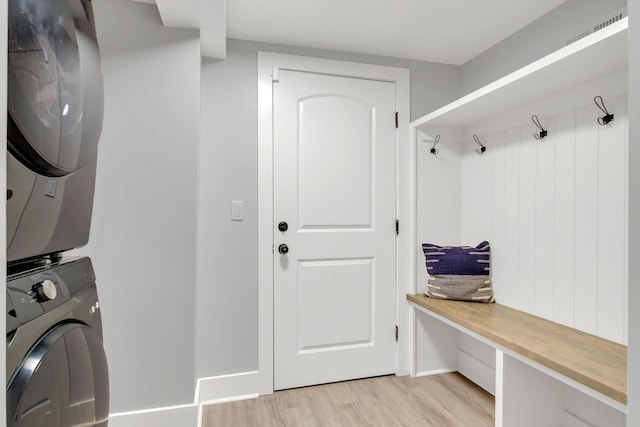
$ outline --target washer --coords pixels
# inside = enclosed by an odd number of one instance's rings
[[[97,152],[103,117],[103,81],[92,7],[90,0],[8,0],[8,81],[7,202],[7,258],[9,262],[51,254],[85,245],[88,241],[93,201]]]
[[[9,275],[7,282],[7,397],[7,427],[37,427],[108,426],[109,388],[107,363],[102,343],[102,324],[93,268],[89,257],[65,259],[57,263],[46,263],[23,272]]]

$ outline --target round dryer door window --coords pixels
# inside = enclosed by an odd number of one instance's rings
[[[7,390],[7,427],[55,427],[78,426],[106,426],[108,421],[109,389],[107,363],[101,340],[90,328],[82,324],[72,323],[56,327],[45,335],[27,355],[9,383]]]
[[[95,157],[102,127],[103,109],[103,84],[91,5],[88,0],[9,0],[8,63],[8,102],[9,120],[8,143],[10,152],[26,165],[41,174],[49,176],[63,176],[80,168]]]

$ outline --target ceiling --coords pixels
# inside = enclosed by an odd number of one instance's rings
[[[214,54],[220,50],[224,58],[224,37],[290,45],[429,61],[461,65],[559,5],[566,0],[317,0],[170,0],[134,0],[157,3],[165,25],[200,28],[204,54],[207,45]],[[223,17],[226,5],[226,23]]]

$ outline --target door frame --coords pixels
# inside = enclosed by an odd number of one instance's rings
[[[410,143],[409,126],[410,79],[408,69],[258,51],[258,255],[258,390],[260,395],[271,394],[274,390],[274,325],[273,321],[274,283],[273,258],[274,254],[273,201],[273,81],[278,79],[280,69],[393,82],[396,86],[396,110],[398,114],[398,127],[396,131],[396,218],[400,220],[400,232],[396,240],[396,302],[396,321],[400,331],[396,349],[396,375],[410,375],[413,364],[413,324],[412,311],[404,295],[415,291],[415,182],[416,146]]]

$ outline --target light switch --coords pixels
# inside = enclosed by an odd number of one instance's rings
[[[232,201],[231,204],[231,220],[234,221],[243,221],[244,217],[243,212],[243,208],[244,202],[242,201]]]

